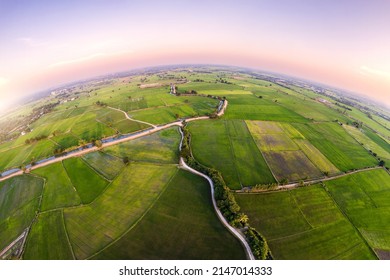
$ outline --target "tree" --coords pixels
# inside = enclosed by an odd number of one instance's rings
[[[126,165],[128,165],[129,161],[129,159],[126,155],[123,159],[123,163]]]
[[[95,146],[99,148],[102,147],[102,141],[100,140],[96,140],[95,142]]]
[[[386,161],[382,160],[379,162],[379,166],[383,167],[384,165],[385,167],[385,162]]]

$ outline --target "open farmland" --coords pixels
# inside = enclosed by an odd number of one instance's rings
[[[101,174],[106,178],[109,180],[113,179],[120,173],[124,166],[123,160],[119,158],[110,155],[99,151],[99,152],[90,153],[83,156],[83,159],[95,170]]]
[[[29,227],[35,216],[35,214],[39,209],[43,186],[44,181],[40,178],[37,178],[30,175],[22,175],[0,183],[0,251],[4,248],[21,234],[25,229]]]
[[[368,167],[377,165],[377,160],[373,157],[346,132],[341,126],[336,123],[324,123],[302,124],[293,123],[293,126],[301,132],[308,141],[312,144],[340,170],[345,171],[353,169]]]
[[[81,202],[80,198],[76,190],[72,184],[61,162],[60,162],[35,170],[34,174],[46,179],[44,189],[42,201],[41,210],[43,211],[65,207],[70,206],[79,205]]]
[[[71,244],[77,259],[84,259],[89,257],[114,241],[122,235],[129,227],[137,222],[149,209],[165,189],[167,184],[176,172],[176,166],[168,165],[162,166],[147,164],[130,164],[113,182],[105,192],[91,204],[77,208],[67,209],[64,212],[66,226]]]
[[[90,167],[80,158],[71,158],[64,161],[63,162],[66,171],[73,185],[77,191],[83,203],[89,203],[93,201],[97,197],[101,194],[106,187],[109,182],[106,180]]]
[[[280,259],[373,259],[377,257],[369,248],[353,226],[343,215],[333,201],[322,187],[314,186],[291,191],[262,194],[240,194],[235,196],[242,209],[249,217],[256,228],[265,235],[275,258]]]
[[[171,128],[128,142],[105,148],[103,152],[121,158],[127,157],[130,161],[140,161],[156,163],[177,163],[179,159],[178,156],[178,148],[180,140],[180,135],[177,128]]]
[[[387,167],[390,160],[390,146],[383,135],[386,121],[376,122],[383,111],[374,116],[371,105],[367,104],[372,120],[366,123],[368,115],[353,107],[347,111],[331,91],[309,83],[255,73],[210,67],[193,66],[171,70],[147,71],[125,76],[112,76],[79,84],[56,92],[33,105],[33,109],[26,106],[11,115],[15,118],[22,116],[32,120],[22,123],[0,143],[0,249],[11,248],[2,258],[49,259],[242,259],[246,257],[244,247],[223,225],[214,212],[208,181],[180,168],[179,159],[191,153],[199,165],[193,161],[191,166],[210,175],[215,180],[217,203],[223,214],[243,233],[247,227],[246,220],[264,236],[274,259],[370,259],[385,258],[390,255],[390,187]],[[226,98],[227,107],[223,114],[215,115],[219,102]],[[179,151],[181,136],[178,125],[183,125],[185,136],[184,149]],[[185,122],[185,117],[204,117]],[[204,167],[216,169],[222,175],[209,171]],[[170,94],[172,83],[178,94]],[[176,123],[167,129],[161,124]],[[224,180],[228,188],[220,188]],[[363,124],[357,119],[363,114]],[[24,249],[15,255],[22,244]]]
[[[260,152],[257,148],[244,122],[231,120],[223,121],[208,121],[200,121],[190,124],[189,128],[192,135],[191,139],[192,151],[196,159],[201,163],[221,171],[228,186],[234,189],[238,189],[244,186],[252,185],[260,183],[269,183],[275,181]]]
[[[292,181],[296,181],[300,179],[317,178],[323,176],[324,173],[329,174],[334,174],[338,172],[337,168],[317,149],[308,141],[304,137],[301,133],[294,128],[291,124],[274,122],[260,121],[246,121],[249,129],[258,147],[262,152],[273,173],[279,182]]]
[[[386,150],[385,151],[386,145],[381,145],[383,146],[378,145],[377,142],[373,141],[366,135],[364,130],[361,130],[353,126],[345,125],[344,127],[348,133],[352,135],[359,143],[361,143],[364,148],[376,154],[380,158],[385,160],[386,161],[390,161],[390,152],[388,151],[390,147]]]
[[[62,210],[49,212],[40,214],[37,220],[32,226],[32,227],[24,254],[24,259],[39,260],[62,260],[73,259],[71,248],[66,236],[66,232],[64,223]]]
[[[98,259],[245,259],[244,252],[238,242],[220,223],[211,205],[211,198],[208,183],[202,178],[184,171],[178,171],[160,198],[140,222],[118,240],[93,258]]]

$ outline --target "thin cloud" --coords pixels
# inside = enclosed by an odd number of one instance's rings
[[[120,51],[122,52],[102,53],[104,52],[97,53],[87,56],[69,60],[62,61],[52,64],[48,66],[49,68],[60,67],[65,65],[76,64],[87,61],[92,60],[96,58],[111,56],[119,55],[122,54],[131,53],[134,51]]]
[[[365,66],[361,66],[360,69],[360,73],[364,75],[373,75],[383,77],[390,78],[390,72],[381,70],[379,69],[375,69]]]

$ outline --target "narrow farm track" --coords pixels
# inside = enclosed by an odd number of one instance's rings
[[[146,122],[134,119],[129,117],[127,113],[127,112],[124,111],[120,109],[108,106],[106,107],[123,113],[124,113],[124,114],[127,119],[132,121],[141,123],[146,124],[155,128],[157,127],[156,125]]]
[[[87,148],[78,152],[77,152],[50,160],[43,163],[32,166],[27,172],[58,162],[60,162],[66,159],[74,157],[78,157],[85,154],[97,151],[103,148],[149,135],[162,130],[175,126],[182,127],[183,125],[182,121],[177,121],[160,126],[156,126],[152,124],[132,119],[122,110],[111,107],[110,108],[124,113],[127,119],[151,125],[153,128],[140,132],[125,138],[115,140],[107,143],[103,143],[101,148],[95,147]],[[219,219],[226,229],[236,237],[242,245],[245,250],[246,255],[249,260],[255,260],[255,258],[250,248],[250,247],[243,234],[229,224],[224,217],[217,206],[214,194],[214,185],[212,181],[208,176],[189,167],[184,161],[182,157],[180,157],[179,165],[181,169],[185,170],[202,177],[208,181],[210,185],[213,207]],[[19,171],[4,177],[0,178],[0,182],[16,176],[22,175],[24,172],[21,170]],[[200,120],[211,119],[207,116],[201,116],[192,118],[184,119],[184,121],[189,122]],[[227,107],[228,103],[226,99],[221,109],[217,114],[219,116],[223,115]],[[181,149],[183,138],[183,134],[180,128],[181,138],[179,149]]]
[[[250,247],[245,238],[238,230],[230,225],[226,220],[220,211],[216,204],[214,193],[214,185],[211,179],[206,175],[194,169],[193,169],[186,164],[182,157],[180,157],[180,168],[202,177],[206,179],[208,182],[210,186],[212,199],[213,207],[219,219],[224,226],[238,239],[244,248],[248,259],[251,260],[255,260],[255,258],[250,248]]]

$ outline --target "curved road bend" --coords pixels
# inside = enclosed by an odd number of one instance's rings
[[[101,148],[96,147],[96,146],[89,148],[84,149],[78,152],[74,152],[67,155],[58,157],[35,165],[28,169],[28,171],[34,170],[38,168],[46,166],[69,158],[74,157],[80,156],[91,152],[98,151],[99,149],[125,142],[148,135],[167,128],[174,126],[183,126],[182,121],[174,121],[176,122],[169,123],[164,125],[158,126],[153,125],[153,128],[131,135],[125,138],[118,139],[107,143],[103,143]],[[16,176],[22,175],[25,171],[21,170],[6,176],[0,178],[0,182]],[[209,119],[208,115],[200,117],[191,118],[184,120],[187,122],[204,119]],[[225,104],[218,114],[219,116],[223,115],[227,105],[227,100],[225,100]],[[128,118],[127,114],[124,112],[127,118]],[[122,112],[122,110],[116,109]]]
[[[120,109],[109,106],[106,107],[123,113],[124,113],[124,114],[127,119],[132,121],[141,123],[146,124],[155,128],[156,127],[157,127],[156,125],[146,122],[138,120],[136,120],[132,118],[129,117],[127,113],[127,112],[124,111]]]
[[[212,199],[213,207],[219,219],[226,228],[240,241],[245,250],[248,259],[251,260],[255,260],[255,258],[251,250],[249,245],[246,240],[241,233],[227,222],[217,206],[216,203],[214,195],[214,185],[211,179],[206,175],[188,166],[184,161],[182,157],[180,157],[180,168],[181,168],[204,178],[208,181],[210,186]]]

